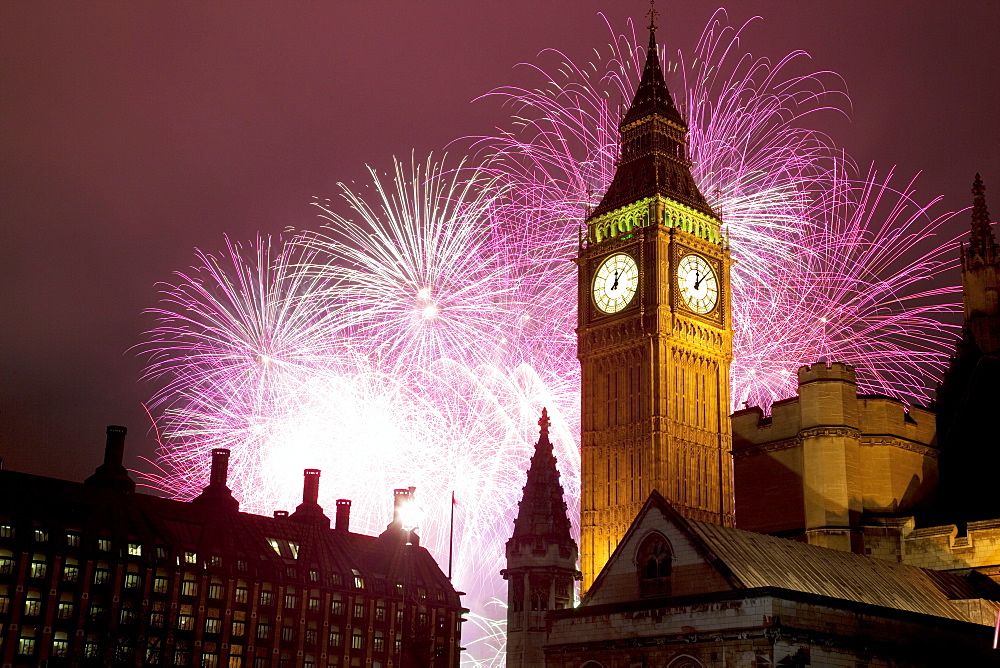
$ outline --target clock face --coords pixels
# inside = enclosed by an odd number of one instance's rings
[[[637,290],[639,275],[637,264],[630,254],[619,253],[610,256],[604,260],[596,272],[593,282],[593,293],[595,304],[600,311],[610,314],[620,311],[630,303]]]
[[[712,311],[718,303],[719,291],[718,281],[715,273],[707,261],[701,256],[690,254],[682,257],[679,263],[677,272],[678,286],[681,298],[688,308],[697,313],[706,314]]]

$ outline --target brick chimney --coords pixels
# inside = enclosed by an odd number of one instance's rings
[[[85,484],[128,492],[135,492],[135,483],[130,477],[123,464],[124,442],[127,431],[126,427],[113,425],[107,427],[107,436],[104,460],[103,464],[97,468],[94,474],[85,480]]]
[[[329,529],[330,520],[324,513],[318,503],[319,481],[321,471],[317,469],[304,469],[303,501],[290,516],[290,519],[305,523],[317,524]]]
[[[223,448],[217,448],[212,450],[211,468],[209,485],[203,490],[202,494],[195,498],[192,503],[201,506],[235,511],[239,511],[239,502],[233,496],[227,485],[228,471],[228,463],[231,450]]]
[[[338,499],[336,502],[335,529],[338,531],[348,532],[349,530],[351,507],[352,502],[348,499]]]

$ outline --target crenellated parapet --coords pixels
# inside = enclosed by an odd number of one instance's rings
[[[901,401],[885,396],[858,394],[855,368],[844,363],[818,363],[798,369],[798,396],[773,403],[769,416],[759,407],[750,407],[732,414],[737,527],[795,537],[811,543],[852,551],[862,551],[861,527],[867,517],[906,516],[928,507],[937,483],[936,415],[924,407],[904,405]]]

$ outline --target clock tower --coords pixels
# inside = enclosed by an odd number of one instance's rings
[[[578,352],[582,373],[582,423],[581,566],[584,592],[590,587],[650,493],[657,489],[684,517],[733,526],[729,372],[732,355],[730,255],[720,228],[720,220],[699,191],[690,172],[686,123],[676,108],[664,80],[655,43],[655,10],[651,10],[650,41],[643,74],[630,107],[620,122],[620,155],[614,179],[599,205],[586,218],[586,234],[578,259]]]

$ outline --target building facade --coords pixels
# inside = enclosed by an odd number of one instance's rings
[[[276,512],[274,518],[243,513],[226,486],[228,451],[214,450],[210,483],[194,502],[180,502],[137,493],[121,462],[125,428],[110,426],[105,463],[83,484],[0,470],[0,664],[4,666],[197,666],[208,668],[348,667],[383,668],[390,666],[458,667],[463,611],[458,594],[418,539],[395,519],[380,537],[357,534],[349,530],[350,501],[339,499],[333,529],[318,502],[319,470],[305,471],[303,501],[293,513]],[[408,492],[397,489],[397,502]]]
[[[690,171],[686,123],[675,106],[663,77],[651,21],[649,47],[642,77],[631,105],[620,122],[620,162],[610,187],[586,220],[587,232],[579,252],[578,349],[582,378],[581,569],[586,592],[651,491],[658,488],[687,517],[728,525],[733,523],[729,412],[729,370],[732,357],[732,330],[730,300],[730,256],[716,215],[700,193]]]

